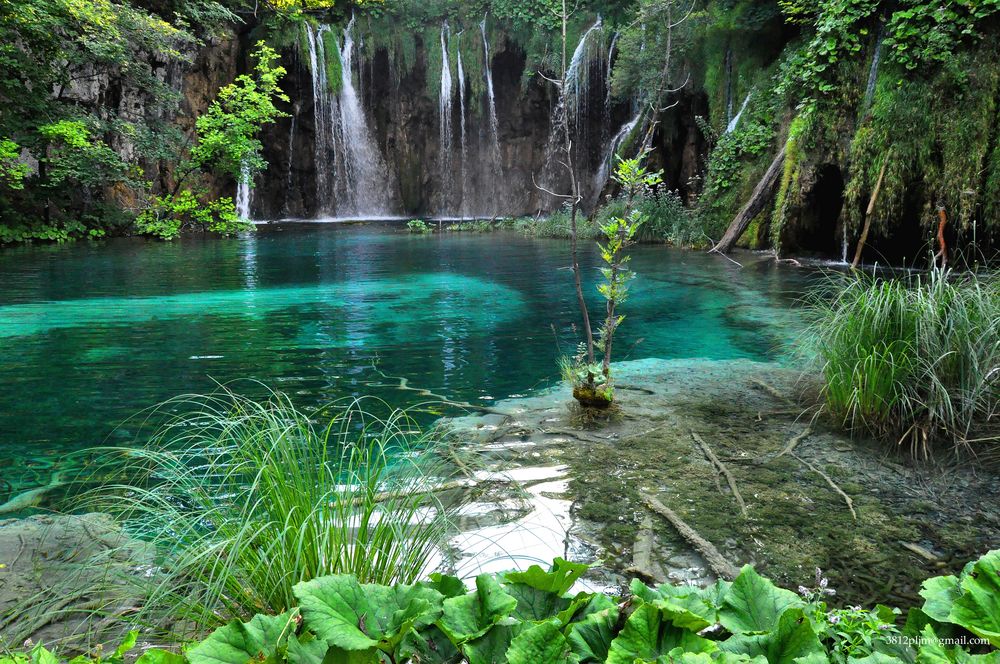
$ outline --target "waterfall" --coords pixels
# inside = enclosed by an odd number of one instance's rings
[[[564,138],[561,134],[561,127],[568,127],[573,138],[572,142],[574,154],[587,143],[586,137],[581,135],[581,111],[588,107],[591,53],[588,48],[591,36],[602,29],[602,20],[599,15],[594,24],[582,34],[566,70],[560,87],[558,100],[552,111],[550,118],[550,132],[545,151],[544,168],[541,177],[546,189],[554,192],[560,187],[566,187],[567,183],[563,179],[563,168],[557,164],[566,162],[563,154],[566,148]]]
[[[291,115],[290,128],[288,140],[288,156],[286,172],[286,186],[284,206],[285,213],[289,214],[291,210],[291,196],[293,189],[293,169],[294,157],[295,135],[299,106],[296,102]]]
[[[466,193],[468,181],[467,164],[467,143],[465,97],[465,75],[461,50],[461,38],[462,32],[458,33],[457,64],[458,89],[459,97],[460,123],[460,141],[461,145],[460,155],[461,159],[460,170],[462,186],[462,205],[464,210],[467,203],[467,197]]]
[[[607,65],[605,74],[606,84],[605,113],[608,113],[611,105],[611,101],[612,85],[611,87],[613,59],[617,43],[620,37],[620,31],[615,31],[608,49]]]
[[[353,82],[353,63],[354,44],[352,33],[355,22],[353,17],[343,32],[344,40],[340,52],[342,79],[341,90],[337,98],[339,147],[343,167],[338,199],[337,211],[340,216],[383,216],[391,213],[388,172],[373,136]]]
[[[599,15],[597,20],[582,36],[574,52],[564,77],[562,95],[566,111],[571,113],[570,117],[578,124],[580,119],[581,99],[586,106],[589,90],[589,72],[586,66],[589,62],[588,52],[589,38],[594,32],[602,29],[602,20]]]
[[[250,209],[252,193],[251,190],[251,178],[249,165],[245,160],[241,166],[241,173],[237,187],[236,204],[237,215],[242,219],[246,220],[250,220]]]
[[[500,167],[499,126],[492,71],[492,63],[490,53],[490,48],[486,30],[486,18],[480,24],[484,49],[484,71],[486,82],[491,145],[491,155],[494,160],[494,166],[499,174]]]
[[[605,151],[604,156],[594,175],[592,186],[592,207],[600,201],[597,200],[609,181],[611,172],[615,165],[615,158],[619,149],[627,137],[634,131],[642,116],[642,109],[620,129],[610,140]]]
[[[325,51],[322,41],[322,29],[314,29],[310,22],[304,22],[309,52],[309,60],[313,98],[315,131],[314,152],[314,164],[316,196],[318,211],[323,211],[332,196],[329,167],[331,156],[330,142],[333,135],[327,125],[327,118],[332,115],[331,100],[327,78]]]
[[[730,133],[736,129],[743,114],[746,109],[752,95],[753,91],[752,89],[745,98],[737,114],[730,120],[724,133]]]
[[[847,264],[848,262],[848,228],[846,222],[842,226],[842,248],[842,263]]]
[[[391,188],[387,169],[375,141],[353,81],[353,65],[354,43],[352,33],[355,22],[353,17],[343,32],[343,41],[335,53],[327,53],[323,35],[332,29],[324,24],[314,29],[307,21],[306,26],[314,104],[316,197],[318,213],[335,211],[340,216],[368,217],[389,215],[391,208],[389,192]],[[333,96],[327,74],[327,62],[330,57],[339,57],[341,73],[340,92]]]
[[[442,63],[439,99],[439,149],[438,168],[441,184],[441,199],[439,205],[439,212],[446,212],[450,203],[451,185],[453,181],[451,170],[451,154],[453,139],[452,117],[453,113],[453,85],[448,52],[448,43],[450,39],[450,31],[447,20],[441,26],[440,39]]]
[[[503,175],[502,156],[500,146],[499,125],[492,69],[492,63],[486,27],[486,17],[480,22],[480,28],[484,51],[484,74],[486,85],[489,128],[488,143],[489,156],[486,170],[490,195],[488,202],[482,209],[475,211],[481,214],[489,212],[494,214],[500,209],[498,204],[497,189]]]
[[[867,111],[874,95],[881,58],[882,48],[885,28],[883,23],[880,29],[876,42],[875,50],[872,59],[865,93],[862,105],[862,114]]]

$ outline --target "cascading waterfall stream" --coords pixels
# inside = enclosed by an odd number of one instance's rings
[[[869,75],[862,104],[862,113],[867,112],[873,98],[876,86],[881,59],[885,28],[884,23],[880,28],[875,47],[869,72]]]
[[[237,213],[241,219],[250,220],[250,211],[252,195],[251,180],[249,165],[246,161],[241,166],[241,175],[238,184],[235,204]]]
[[[299,107],[298,103],[296,103],[293,110],[290,121],[290,128],[288,142],[289,148],[286,171],[286,180],[285,184],[286,188],[285,202],[284,206],[286,215],[289,211],[289,207],[291,200],[291,193],[293,190],[293,173],[295,137]]]
[[[453,197],[452,192],[451,155],[453,144],[453,129],[452,125],[453,105],[453,83],[448,52],[448,43],[450,39],[450,31],[447,20],[442,24],[440,37],[442,64],[439,99],[439,148],[438,169],[441,179],[441,187],[439,207],[439,212],[443,213],[448,210]]]
[[[730,120],[724,133],[730,133],[736,129],[743,114],[747,107],[754,90],[751,90],[746,96],[737,114]]]
[[[607,146],[603,158],[594,175],[592,186],[592,194],[591,207],[595,206],[599,201],[597,200],[609,181],[611,172],[615,165],[615,159],[619,149],[629,135],[635,130],[642,116],[642,109],[634,117],[621,127],[619,131],[612,137]]]
[[[344,40],[340,52],[342,80],[337,106],[338,145],[342,166],[342,187],[338,187],[337,213],[342,216],[385,216],[391,214],[390,183],[387,169],[369,127],[368,120],[353,83],[353,65],[354,43],[352,33],[355,22],[353,17],[343,32]]]
[[[499,135],[499,124],[496,103],[489,42],[486,27],[486,18],[484,17],[480,25],[484,51],[484,72],[486,83],[489,128],[490,184],[490,204],[494,211],[497,207],[497,184],[502,175],[502,160]]]
[[[468,203],[467,188],[469,178],[467,170],[467,141],[465,95],[465,85],[466,81],[461,50],[461,39],[462,33],[460,32],[457,37],[459,41],[457,51],[457,68],[460,120],[460,173],[462,185],[462,207],[463,217]]]
[[[353,18],[343,32],[343,42],[335,52],[327,53],[325,34],[332,30],[325,24],[315,28],[307,22],[305,26],[308,45],[314,108],[315,135],[314,160],[317,208],[319,212],[334,212],[340,216],[367,217],[385,216],[391,214],[391,184],[383,158],[375,142],[353,80],[353,57],[355,48],[352,33],[355,22]],[[340,59],[341,80],[338,95],[333,95],[327,75],[328,61],[332,56]]]
[[[327,125],[328,117],[332,116],[331,101],[326,72],[326,62],[322,39],[322,28],[316,29],[308,22],[304,22],[308,44],[315,129],[314,156],[315,188],[319,211],[323,211],[332,197],[332,190],[328,165],[332,162],[330,142],[333,135]]]
[[[559,97],[550,117],[550,133],[546,148],[542,178],[546,189],[554,192],[559,180],[553,180],[552,173],[558,173],[561,178],[562,170],[558,164],[567,162],[561,155],[566,150],[564,138],[560,135],[564,126],[569,127],[575,149],[581,142],[581,109],[586,107],[589,99],[589,64],[593,55],[588,48],[591,36],[602,29],[602,20],[599,15],[594,24],[582,34],[561,82]],[[556,192],[562,194],[567,192]]]
[[[571,113],[569,117],[578,127],[581,115],[581,102],[586,105],[589,93],[589,72],[587,66],[590,60],[588,50],[591,35],[603,27],[602,19],[599,15],[596,21],[582,36],[574,52],[564,78],[562,94],[566,110]]]

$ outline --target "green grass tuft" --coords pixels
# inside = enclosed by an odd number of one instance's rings
[[[960,275],[938,270],[908,279],[891,279],[858,274],[833,280],[828,288],[811,298],[809,308],[812,319],[808,334],[810,345],[823,363],[825,409],[851,430],[865,432],[893,445],[906,446],[915,457],[928,458],[941,446],[957,453],[995,452],[1000,443],[1000,281],[995,275]]]
[[[183,411],[190,414],[170,417],[151,445],[143,449],[103,449],[97,466],[104,483],[77,498],[76,509],[95,509],[112,513],[131,534],[153,540],[163,557],[161,572],[135,622],[176,635],[195,625],[200,629],[263,612],[276,614],[296,604],[291,589],[298,582],[332,574],[352,574],[365,583],[411,583],[432,570],[439,560],[440,546],[450,531],[452,511],[427,490],[447,474],[432,447],[432,436],[420,433],[410,416],[372,398],[333,404],[318,413],[329,424],[318,426],[314,418],[294,409],[288,398],[276,393],[267,402],[257,402],[226,391],[217,396],[172,399],[158,409],[158,413]]]

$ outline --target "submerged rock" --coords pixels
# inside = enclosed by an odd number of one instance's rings
[[[131,538],[118,527],[108,515],[95,513],[77,516],[38,516],[0,521],[0,646],[20,647],[26,639],[53,647],[70,638],[74,639],[73,648],[113,642],[120,638],[124,627],[116,617],[133,609],[141,598],[140,582],[155,575],[153,550],[150,545]],[[80,635],[87,635],[87,643],[80,640]]]
[[[665,518],[651,512],[642,496],[655,497],[735,565],[750,563],[786,587],[806,586],[819,566],[838,590],[838,602],[871,604],[880,601],[906,606],[918,603],[919,582],[932,575],[959,572],[963,564],[1000,542],[1000,520],[988,516],[1000,512],[1000,488],[989,473],[912,467],[905,459],[889,460],[883,448],[866,440],[855,440],[813,418],[803,394],[815,393],[815,382],[781,365],[745,361],[651,360],[625,362],[615,366],[617,410],[601,418],[576,407],[569,389],[560,386],[533,397],[499,402],[495,409],[508,413],[506,418],[471,416],[447,420],[447,427],[495,473],[509,472],[517,484],[525,485],[532,511],[555,509],[548,501],[557,500],[559,530],[537,527],[537,516],[508,523],[506,536],[495,525],[490,537],[512,543],[518,529],[547,534],[537,546],[519,540],[505,566],[518,566],[522,560],[548,560],[556,550],[585,562],[600,562],[592,576],[603,584],[625,583],[634,575],[649,581],[707,584],[714,578],[701,554]],[[554,487],[542,500],[531,497],[539,476]],[[745,504],[745,514],[715,460],[725,467]],[[932,560],[915,552],[917,546],[940,553]],[[713,453],[709,456],[695,439],[702,440]],[[503,568],[504,561],[492,560],[491,567]],[[467,552],[475,562],[480,551]]]

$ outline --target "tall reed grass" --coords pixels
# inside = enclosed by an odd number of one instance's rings
[[[387,584],[413,582],[434,568],[439,560],[440,546],[450,531],[452,509],[427,490],[447,473],[429,435],[422,434],[410,416],[373,399],[336,403],[319,412],[328,424],[320,425],[279,393],[260,403],[226,391],[216,396],[174,399],[160,407],[158,412],[181,411],[188,414],[169,417],[150,445],[140,449],[101,449],[96,474],[104,477],[99,487],[80,494],[75,507],[110,512],[134,535],[153,540],[163,557],[137,622],[178,635],[194,625],[202,630],[237,617],[246,619],[259,612],[276,613],[295,605],[291,588],[298,582],[330,574],[351,573],[364,582]]]
[[[907,278],[886,278],[862,274],[836,277],[809,300],[810,325],[807,336],[810,346],[822,362],[824,408],[851,430],[867,433],[926,459],[941,447],[957,453],[996,453],[1000,442],[1000,281],[995,275],[980,276],[936,270],[928,274]]]

